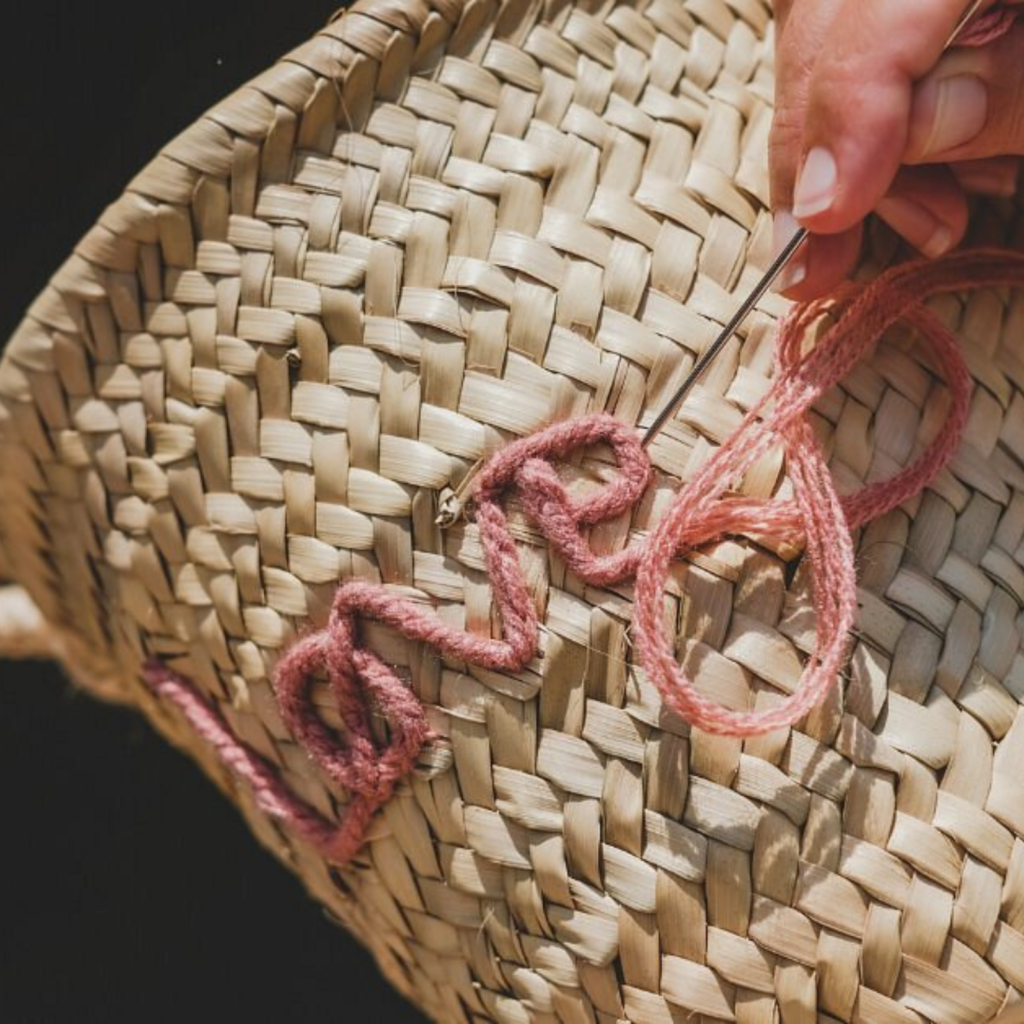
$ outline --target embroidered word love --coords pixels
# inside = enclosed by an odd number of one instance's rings
[[[920,492],[953,457],[966,423],[972,381],[954,339],[923,303],[934,295],[978,286],[1024,286],[1024,255],[998,250],[980,250],[897,266],[866,287],[848,286],[829,299],[795,308],[778,330],[773,385],[730,437],[678,493],[650,535],[616,554],[597,554],[588,544],[587,529],[624,512],[641,500],[652,471],[635,429],[603,413],[553,425],[496,453],[479,474],[474,500],[476,521],[503,636],[481,637],[451,626],[422,606],[372,583],[351,580],[339,586],[327,627],[297,641],[279,662],[274,684],[285,723],[326,775],[351,794],[340,824],[334,826],[292,796],[288,802],[266,777],[274,771],[237,741],[227,740],[203,715],[218,717],[180,677],[155,679],[157,691],[178,703],[234,770],[249,780],[264,811],[286,822],[333,861],[343,864],[358,850],[370,819],[413,765],[430,732],[421,703],[395,672],[359,641],[358,619],[369,617],[457,659],[497,670],[518,671],[537,653],[538,619],[501,501],[513,494],[551,545],[582,580],[599,587],[636,576],[633,633],[637,659],[668,705],[698,729],[723,735],[749,736],[791,725],[821,701],[837,677],[856,610],[856,584],[852,530]],[[760,712],[733,712],[710,701],[681,670],[663,623],[663,592],[672,560],[684,551],[726,535],[769,536],[802,544],[810,569],[817,637],[796,691],[784,702]],[[899,320],[911,325],[950,389],[950,408],[943,425],[913,462],[891,478],[840,498],[807,415],[817,400],[847,375],[883,332]],[[580,497],[570,494],[555,467],[579,449],[600,443],[611,446],[619,475],[593,493]],[[731,491],[760,458],[778,444],[784,450],[792,497],[759,499],[732,496]],[[326,727],[314,709],[309,692],[313,677],[327,677],[346,728],[342,739]],[[835,321],[812,349],[801,349],[809,328],[826,314]],[[387,723],[387,740],[376,742],[370,726],[371,705]]]

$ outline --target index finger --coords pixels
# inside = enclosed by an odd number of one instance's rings
[[[906,144],[913,84],[928,72],[941,55],[969,6],[962,0],[844,0],[815,60],[808,88],[802,164],[794,190],[794,214],[804,225],[821,234],[845,231],[864,218],[888,191],[900,166]]]

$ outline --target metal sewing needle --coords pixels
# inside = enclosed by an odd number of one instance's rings
[[[750,311],[768,290],[809,234],[806,228],[801,227],[793,235],[712,343],[699,358],[686,378],[669,401],[662,409],[644,435],[642,445],[646,447],[673,414],[683,399],[743,322]]]
[[[792,258],[809,233],[806,228],[800,227],[777,256],[729,321],[697,361],[688,375],[669,401],[661,410],[645,433],[641,443],[645,448],[659,432],[725,345],[736,332],[751,310],[763,296]],[[943,52],[949,49],[985,0],[972,0],[944,45]]]

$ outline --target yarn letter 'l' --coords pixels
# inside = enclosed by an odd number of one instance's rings
[[[972,381],[955,340],[923,302],[935,295],[978,287],[1024,286],[1024,254],[980,249],[897,266],[864,287],[849,285],[830,298],[794,308],[778,329],[773,385],[733,434],[677,494],[650,535],[614,554],[598,554],[589,546],[586,529],[620,514],[640,500],[650,480],[651,466],[635,429],[603,413],[556,424],[496,452],[480,473],[474,494],[475,516],[503,636],[486,638],[451,626],[422,605],[370,582],[348,581],[339,585],[327,626],[296,641],[278,663],[274,684],[284,722],[327,776],[351,796],[337,826],[287,792],[271,766],[236,738],[190,682],[152,662],[144,673],[151,687],[178,707],[234,772],[251,784],[258,806],[311,842],[334,863],[345,863],[360,847],[370,820],[412,766],[431,733],[422,704],[394,671],[359,641],[358,618],[374,619],[453,658],[496,670],[518,672],[537,654],[538,618],[501,501],[512,494],[573,572],[587,583],[601,587],[636,576],[633,634],[638,660],[669,706],[697,728],[726,736],[751,736],[794,724],[824,697],[840,670],[856,610],[856,582],[852,530],[918,494],[954,456],[966,423]],[[663,625],[663,593],[672,560],[684,551],[725,535],[769,536],[805,545],[817,622],[815,646],[793,695],[765,712],[733,712],[709,700],[681,670]],[[814,403],[848,374],[884,331],[899,321],[911,325],[949,387],[950,403],[945,421],[918,457],[894,477],[840,497],[808,418]],[[581,497],[570,494],[555,467],[579,449],[600,443],[611,446],[620,470],[612,481]],[[775,445],[784,450],[792,497],[763,499],[735,497],[729,491]],[[346,729],[341,739],[322,722],[309,697],[313,678],[326,676]],[[808,352],[802,348],[808,329],[824,315],[835,321]],[[373,728],[371,708],[386,722],[386,738]]]

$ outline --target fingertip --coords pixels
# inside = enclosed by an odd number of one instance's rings
[[[965,192],[947,167],[915,167],[902,170],[889,193],[879,203],[876,209],[877,215],[926,257],[935,258],[945,254],[961,242],[967,230],[968,210]]]
[[[825,235],[812,235],[800,249],[787,269],[795,268],[787,280],[781,275],[776,289],[787,298],[799,301],[808,301],[820,297],[833,289],[849,276],[856,264],[860,254],[863,231],[862,225],[858,224],[853,228],[839,234]]]
[[[793,212],[801,224],[816,235],[843,234],[865,218],[888,191],[900,170],[903,147],[903,129],[897,118],[888,122],[877,116],[872,124],[832,123],[826,131],[820,128],[811,136],[814,140],[798,173],[794,193]]]
[[[1017,157],[996,157],[985,159],[960,162],[951,165],[951,169],[963,190],[973,194],[1001,198],[1008,198],[1017,194],[1020,163]]]
[[[879,203],[876,212],[879,217],[925,256],[934,259],[948,252],[955,244],[952,227],[936,218],[926,208],[911,200],[888,196]]]
[[[1010,32],[985,46],[956,50],[944,56],[931,73],[917,83],[914,90],[912,112],[904,160],[911,164],[954,163],[1012,155],[1024,155],[1024,59],[1024,24],[1019,23]]]
[[[988,116],[988,90],[981,78],[965,69],[954,74],[952,69],[963,65],[963,59],[956,53],[952,58],[942,62],[922,81],[915,86],[909,119],[904,159],[909,164],[936,162],[942,154],[959,149],[976,138],[984,129]]]

